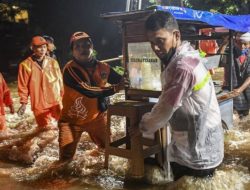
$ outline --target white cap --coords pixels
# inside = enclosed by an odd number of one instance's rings
[[[240,40],[244,42],[250,42],[250,32],[246,32],[248,33],[245,33],[240,36]]]

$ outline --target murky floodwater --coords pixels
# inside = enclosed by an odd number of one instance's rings
[[[91,141],[87,134],[83,134],[77,150],[77,154],[74,160],[66,166],[55,169],[50,169],[55,161],[58,160],[58,145],[57,138],[58,134],[57,130],[47,131],[40,133],[37,137],[24,141],[21,139],[15,139],[8,141],[2,141],[0,144],[0,156],[2,161],[0,161],[0,189],[7,190],[22,190],[39,189],[50,190],[48,189],[72,190],[89,189],[87,190],[106,189],[126,189],[130,190],[135,189],[153,190],[174,189],[201,190],[199,189],[212,190],[222,189],[225,190],[233,190],[250,189],[250,117],[240,120],[235,116],[234,120],[237,127],[225,133],[225,159],[223,163],[217,170],[212,178],[201,179],[197,179],[193,177],[184,177],[176,182],[169,182],[168,178],[161,169],[156,166],[150,165],[146,165],[146,176],[144,181],[138,182],[126,181],[125,176],[129,169],[129,162],[125,159],[113,156],[111,156],[110,161],[109,170],[103,169],[104,161],[104,156],[103,152],[96,152],[97,148]],[[7,114],[7,125],[9,128],[9,133],[17,134],[21,131],[33,130],[36,126],[30,107],[29,106],[24,116],[11,115]],[[124,133],[125,119],[120,117],[114,117],[112,123],[112,138],[121,137]],[[16,83],[11,83],[10,86],[14,99],[16,111],[19,106],[16,88]],[[124,98],[121,93],[113,97],[113,101]]]

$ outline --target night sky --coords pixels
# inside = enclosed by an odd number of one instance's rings
[[[30,20],[28,25],[24,24],[15,25],[7,23],[1,23],[0,32],[1,36],[0,55],[1,66],[0,69],[9,72],[9,66],[5,66],[10,64],[14,65],[19,63],[26,56],[32,36],[37,35],[50,35],[55,39],[55,43],[57,47],[56,53],[61,65],[64,65],[70,58],[69,40],[72,33],[79,31],[85,31],[91,36],[94,43],[94,47],[97,52],[97,58],[101,60],[121,55],[121,29],[114,23],[100,18],[100,14],[108,12],[125,11],[126,5],[126,0],[31,0],[31,5],[29,9]]]
[[[116,11],[121,11],[125,10],[125,0],[58,0],[42,0],[40,4],[36,4],[33,8],[36,12],[31,21],[33,23],[37,25],[42,31],[37,31],[39,32],[46,33],[55,37],[56,45],[57,43],[58,48],[62,49],[64,55],[68,49],[69,39],[71,34],[77,31],[84,31],[88,33],[93,39],[94,45],[100,59],[105,58],[112,56],[118,55],[121,51],[121,47],[117,45],[121,44],[121,35],[118,26],[113,23],[109,21],[103,20],[100,16],[101,13]]]

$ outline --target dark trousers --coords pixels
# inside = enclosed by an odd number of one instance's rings
[[[201,178],[206,177],[213,176],[215,169],[216,168],[206,169],[198,170],[194,169],[184,166],[181,165],[175,162],[172,162],[170,163],[174,178],[174,182],[175,181],[182,177],[186,175],[188,176],[201,177]]]
[[[242,118],[249,115],[249,110],[237,110],[239,117]]]

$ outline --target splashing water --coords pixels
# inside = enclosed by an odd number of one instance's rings
[[[10,146],[15,142],[3,141],[0,144],[0,155],[3,160],[0,164],[0,181],[1,189],[22,189],[26,190],[33,189],[70,189],[74,190],[83,189],[132,189],[143,190],[175,189],[196,190],[200,189],[209,190],[233,190],[250,189],[250,175],[249,171],[250,165],[250,117],[239,120],[237,116],[234,116],[235,124],[235,128],[225,133],[225,158],[223,163],[216,171],[214,177],[201,179],[186,176],[175,182],[170,182],[162,169],[154,165],[145,165],[145,177],[142,183],[126,182],[126,175],[129,170],[129,160],[110,155],[108,171],[104,169],[104,155],[103,151],[99,151],[96,146],[91,140],[87,133],[83,133],[74,160],[58,169],[50,169],[58,159],[58,130],[45,131],[21,145]],[[21,118],[16,114],[12,115],[6,114],[7,125],[9,134],[14,134],[33,129],[37,127],[29,104],[25,113]],[[112,117],[112,138],[115,139],[122,137],[125,133],[125,117]],[[14,97],[16,111],[19,106],[16,88],[16,84],[10,84],[11,90]],[[113,95],[111,102],[116,102],[124,99],[124,93]],[[15,162],[9,163],[5,160],[11,160]]]

